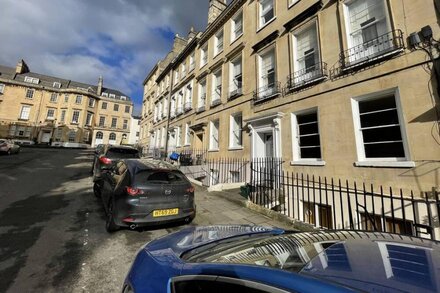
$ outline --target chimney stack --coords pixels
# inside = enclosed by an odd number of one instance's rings
[[[97,95],[100,96],[101,96],[103,87],[103,78],[101,75],[99,78],[97,91]]]
[[[17,63],[16,70],[16,74],[21,74],[28,73],[29,71],[29,69],[27,65],[23,59],[22,59]]]
[[[209,0],[209,4],[208,21],[208,25],[209,25],[221,14],[223,10],[227,7],[226,0]]]

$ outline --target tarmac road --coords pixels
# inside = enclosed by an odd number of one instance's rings
[[[185,226],[163,226],[141,231],[122,230],[110,235],[104,229],[105,217],[101,204],[93,195],[90,173],[92,152],[88,150],[22,148],[20,155],[0,156],[0,292],[120,292],[123,281],[137,251],[145,243],[156,238],[180,229]],[[196,187],[197,217],[191,225],[198,225],[243,223],[247,224],[276,225],[270,219],[224,199],[208,194],[204,188]]]

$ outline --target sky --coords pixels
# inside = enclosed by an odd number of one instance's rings
[[[96,85],[101,74],[103,78],[105,87],[117,89],[131,97],[135,105],[135,114],[140,114],[143,90],[142,82],[158,60],[164,58],[171,48],[175,34],[186,37],[191,27],[199,31],[206,29],[208,5],[209,0],[0,0],[0,65],[15,67],[19,60],[24,59],[31,71],[43,74]]]

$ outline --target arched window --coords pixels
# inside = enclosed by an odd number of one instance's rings
[[[109,140],[116,140],[116,134],[114,133],[110,133]]]
[[[96,133],[96,139],[103,139],[103,133],[99,131],[99,132]]]

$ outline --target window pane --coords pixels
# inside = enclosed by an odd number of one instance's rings
[[[365,156],[368,158],[374,158],[397,157],[405,157],[405,154],[403,146],[401,142],[393,142],[389,143],[369,144],[364,145],[365,152]]]

